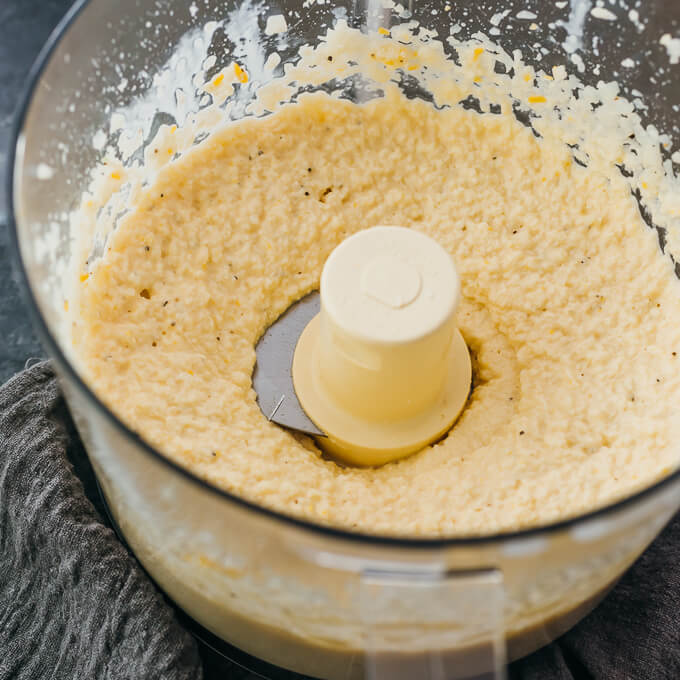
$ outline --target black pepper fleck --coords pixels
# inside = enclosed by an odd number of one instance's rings
[[[525,431],[524,430],[520,430],[519,435],[524,435],[525,433]]]
[[[164,301],[162,306],[165,307],[168,305],[169,302],[170,301],[166,300]]]
[[[334,61],[333,60],[333,56],[328,56],[327,59],[330,62]]]
[[[216,339],[219,343],[221,340],[220,336],[216,336]]]
[[[145,245],[144,248],[146,252],[149,252],[150,251],[150,247],[147,245]]]

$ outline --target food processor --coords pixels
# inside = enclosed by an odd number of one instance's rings
[[[10,193],[11,220],[18,265],[44,344],[51,355],[107,504],[123,537],[151,577],[177,606],[211,635],[264,662],[262,674],[273,678],[281,668],[323,680],[504,677],[506,664],[555,639],[592,610],[680,507],[680,472],[617,503],[576,518],[513,533],[455,538],[405,538],[344,531],[275,512],[212,486],[176,464],[121,422],[84,380],[64,327],[68,264],[76,244],[71,219],[110,140],[128,149],[127,162],[138,162],[161,125],[178,125],[207,106],[195,93],[195,75],[201,69],[209,78],[238,56],[255,85],[268,53],[276,50],[283,66],[296,63],[301,45],[313,45],[337,20],[364,31],[377,31],[404,21],[417,21],[440,40],[487,34],[509,54],[519,49],[527,62],[547,73],[563,64],[587,85],[618,81],[622,96],[639,103],[637,110],[645,125],[680,141],[676,120],[680,99],[680,9],[662,1],[466,2],[412,1],[406,7],[389,2],[286,0],[276,3],[211,0],[95,0],[77,2],[48,42],[32,72],[17,122]],[[357,78],[344,83],[342,95],[357,102],[370,96]],[[230,111],[232,118],[248,115],[247,101],[236,101]],[[674,255],[664,230],[659,229],[660,244]],[[642,216],[656,229],[641,195]],[[414,83],[408,96],[428,98]],[[94,240],[93,254],[101,254],[103,241]],[[670,147],[665,170],[675,169]],[[532,122],[522,110],[517,119]]]

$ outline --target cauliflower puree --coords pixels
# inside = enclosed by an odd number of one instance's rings
[[[415,535],[482,534],[537,525],[580,513],[617,499],[669,473],[676,466],[680,421],[675,417],[680,385],[680,290],[669,260],[661,255],[656,233],[647,227],[623,177],[607,176],[576,164],[566,146],[536,137],[510,114],[484,115],[460,108],[439,109],[388,90],[386,96],[358,105],[323,93],[307,94],[266,117],[231,123],[160,171],[109,239],[104,257],[81,282],[74,342],[89,381],[112,409],[154,446],[212,484],[281,512],[363,532]],[[351,233],[380,224],[403,225],[429,234],[454,256],[463,283],[458,323],[473,356],[473,387],[467,407],[446,439],[403,460],[374,470],[343,467],[325,458],[310,440],[269,423],[259,410],[251,383],[257,339],[295,300],[317,288],[322,267],[331,250]]]

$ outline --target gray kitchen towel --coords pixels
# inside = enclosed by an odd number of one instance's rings
[[[135,561],[103,522],[73,468],[92,477],[49,363],[41,363],[13,378],[0,389],[0,680],[196,680],[202,678],[202,669],[195,641],[176,621],[172,611]],[[94,483],[86,483],[92,492]]]
[[[201,662],[194,642],[175,620],[171,607],[167,605],[135,561],[105,524],[92,470],[73,426],[49,363],[40,363],[0,387],[0,680],[147,680],[166,680],[202,678]],[[678,515],[625,576],[603,603],[571,631],[535,654],[510,665],[509,680],[680,680],[680,519]],[[205,680],[232,680],[244,673],[204,654]]]

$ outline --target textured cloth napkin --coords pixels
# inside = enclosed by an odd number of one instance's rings
[[[204,674],[196,643],[177,621],[172,610],[105,522],[91,469],[70,418],[49,363],[41,363],[21,373],[0,388],[0,680],[167,680],[200,679]],[[680,516],[675,519],[597,609],[563,638],[509,667],[509,680],[678,680],[680,676]],[[205,679],[229,680],[245,677],[239,668],[205,663]]]
[[[97,492],[91,472],[49,364],[41,363],[10,380],[0,391],[0,680],[152,680],[196,680],[202,677],[201,665],[194,639],[176,621],[172,611],[102,518],[85,492],[84,485],[94,499]]]

